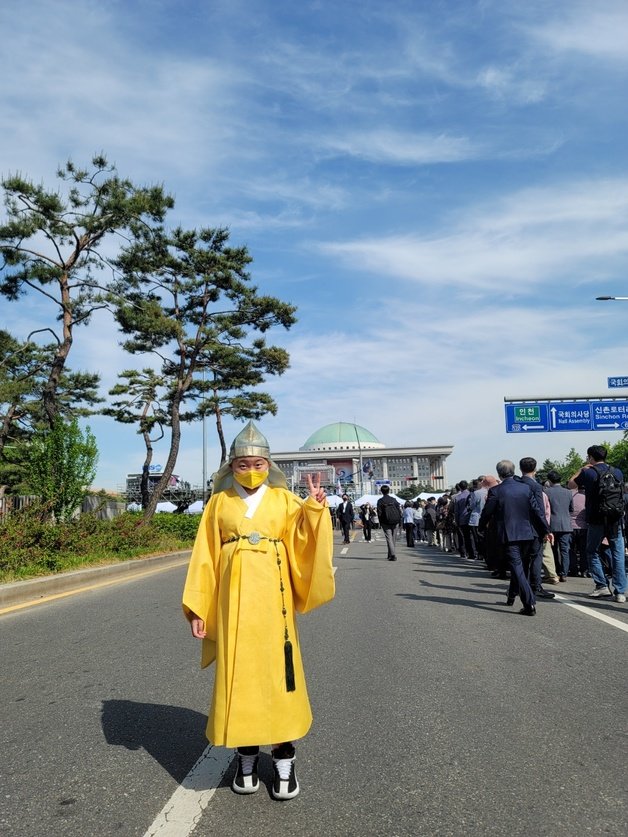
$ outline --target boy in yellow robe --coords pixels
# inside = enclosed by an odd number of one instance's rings
[[[333,535],[330,516],[321,482],[308,476],[309,497],[304,501],[288,490],[284,474],[271,460],[268,442],[251,421],[232,443],[227,463],[214,476],[214,491],[202,517],[190,562],[183,597],[183,608],[194,636],[202,640],[202,667],[216,661],[214,692],[207,725],[207,738],[215,745],[237,748],[238,764],[232,787],[236,793],[252,793],[258,790],[257,764],[260,745],[271,744],[274,770],[272,793],[275,799],[292,799],[300,791],[294,768],[294,740],[306,735],[312,720],[300,651],[295,612],[304,613],[334,598],[334,579],[332,567]]]

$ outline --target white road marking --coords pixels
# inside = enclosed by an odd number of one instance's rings
[[[188,837],[199,823],[203,812],[212,798],[231,762],[234,756],[233,750],[215,747],[210,745],[204,751],[152,824],[145,833],[143,837]]]
[[[628,632],[628,624],[622,622],[617,619],[608,616],[593,609],[571,601],[559,594],[555,594],[555,599],[568,606],[587,615],[600,620],[623,631]]]
[[[340,554],[343,555],[347,553],[349,548],[345,547],[341,550]]]

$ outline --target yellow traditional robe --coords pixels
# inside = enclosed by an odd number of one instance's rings
[[[214,692],[207,725],[207,738],[219,746],[250,746],[292,741],[308,733],[312,720],[298,639],[295,612],[305,613],[334,598],[334,577],[332,567],[333,535],[329,509],[310,498],[304,501],[284,488],[268,487],[251,519],[246,517],[248,506],[232,487],[213,495],[204,511],[190,561],[183,597],[183,607],[188,620],[193,613],[205,620],[207,636],[203,641],[201,666],[205,667],[216,659]],[[284,620],[278,556],[281,560],[287,628],[292,647],[296,690],[286,691],[284,647]],[[276,544],[262,538],[257,545],[236,537],[254,532],[280,541]]]

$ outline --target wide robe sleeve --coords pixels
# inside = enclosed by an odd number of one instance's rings
[[[214,495],[207,504],[201,519],[191,557],[184,588],[182,605],[185,616],[190,622],[194,615],[204,619],[207,634],[202,643],[201,666],[204,668],[214,661],[216,654],[217,596],[217,576],[221,546],[220,532],[217,523],[217,508],[221,495]]]
[[[333,599],[335,592],[335,584],[332,564],[333,546],[333,533],[329,508],[308,497],[304,502],[287,491],[288,501],[288,517],[285,541],[288,553],[295,608],[300,613],[305,613],[318,607]]]

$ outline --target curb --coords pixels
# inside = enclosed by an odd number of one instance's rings
[[[24,580],[0,585],[0,607],[13,605],[36,600],[50,595],[79,590],[103,579],[114,580],[118,578],[131,577],[152,568],[164,568],[170,565],[174,567],[182,564],[190,557],[191,549],[178,552],[127,561],[47,576]]]

